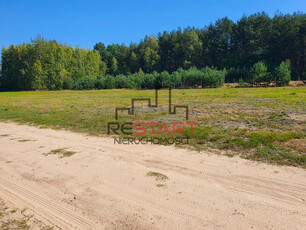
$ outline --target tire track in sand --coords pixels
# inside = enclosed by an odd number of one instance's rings
[[[6,197],[13,202],[17,199],[26,204],[34,213],[53,224],[57,227],[61,229],[80,229],[78,230],[87,229],[97,229],[90,221],[78,214],[56,203],[52,200],[43,196],[39,195],[34,191],[30,188],[26,187],[19,182],[6,179],[2,176],[3,174],[1,172],[0,181],[0,189],[4,191]]]

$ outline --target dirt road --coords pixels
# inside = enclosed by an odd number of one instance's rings
[[[92,137],[76,133],[18,125],[10,123],[0,123],[0,198],[12,202],[20,208],[26,207],[35,213],[36,217],[50,226],[62,229],[303,229],[306,225],[306,174],[304,169],[291,167],[282,167],[253,162],[237,158],[230,158],[207,153],[200,153],[172,147],[149,145],[114,145],[112,138]],[[61,151],[69,151],[67,157],[61,157]]]

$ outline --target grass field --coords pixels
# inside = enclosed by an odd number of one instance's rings
[[[305,141],[306,129],[305,125],[306,119],[306,87],[288,88],[231,88],[172,90],[172,105],[188,105],[190,111],[189,115],[190,121],[194,121],[199,123],[190,141],[189,147],[198,150],[213,149],[218,153],[233,156],[237,154],[245,158],[273,163],[306,167],[306,150]],[[83,132],[93,135],[105,135],[107,130],[107,122],[115,121],[114,116],[115,107],[130,107],[131,99],[137,97],[146,97],[154,98],[154,90],[98,90],[96,91],[49,91],[27,92],[0,92],[0,120],[7,121],[7,120],[39,126],[41,128],[64,128],[72,131]],[[148,108],[145,103],[137,103],[136,116],[120,114],[119,121],[161,121],[168,122],[184,120],[183,111],[176,115],[168,115],[168,90],[159,90],[159,108]],[[5,134],[0,131],[0,137]]]

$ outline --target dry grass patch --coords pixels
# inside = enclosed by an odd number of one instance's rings
[[[162,181],[170,179],[165,175],[161,173],[151,171],[147,173],[146,176],[151,177],[156,177],[154,178],[158,181]]]
[[[0,199],[0,229],[3,230],[27,230],[34,229],[47,230],[51,230],[54,228],[45,225],[34,217],[34,215],[30,213],[26,213],[27,209],[20,210],[13,208],[12,208],[11,204],[5,204],[3,200]]]
[[[18,142],[28,142],[33,141],[35,140],[25,139],[20,139],[22,140],[18,140]]]

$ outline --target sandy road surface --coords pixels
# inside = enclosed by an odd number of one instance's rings
[[[303,229],[306,225],[306,174],[304,169],[299,168],[274,166],[248,161],[238,158],[231,158],[205,153],[198,153],[172,147],[145,145],[136,146],[114,145],[112,138],[91,137],[66,131],[58,131],[18,125],[10,123],[0,123],[0,197],[20,207],[25,207],[32,210],[39,219],[56,228],[67,229]],[[77,153],[73,156],[61,158],[55,154],[45,156],[50,150],[64,148]],[[161,180],[146,176],[149,171],[165,174],[169,179]]]

